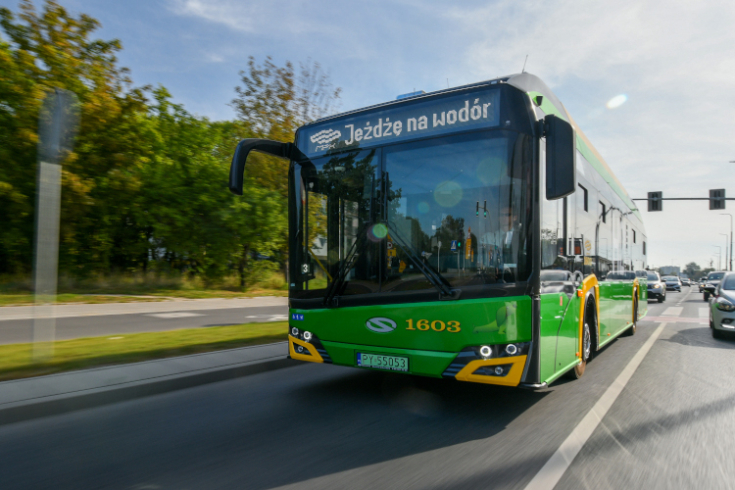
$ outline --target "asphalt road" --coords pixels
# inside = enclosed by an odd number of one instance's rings
[[[540,392],[413,377],[331,366],[309,364],[109,406],[0,427],[0,489],[70,488],[158,489],[383,488],[463,488],[524,489],[611,386],[665,319],[665,326],[637,368],[554,488],[635,489],[726,489],[735,487],[735,340],[724,341],[711,338],[701,294],[671,293],[665,304],[650,304],[649,321],[642,321],[635,336],[616,339],[589,364],[585,376],[578,381],[561,381]]]
[[[271,306],[201,310],[191,311],[187,310],[188,303],[181,302],[181,311],[132,314],[85,316],[66,318],[58,318],[56,322],[56,339],[62,340],[85,337],[163,331],[178,329],[219,326],[256,322],[283,321],[287,320],[288,308],[284,306]],[[0,320],[0,344],[32,342],[32,319]]]

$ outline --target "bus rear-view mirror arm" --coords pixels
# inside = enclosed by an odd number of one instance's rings
[[[238,145],[235,150],[231,164],[229,182],[229,188],[232,193],[239,195],[243,195],[243,183],[244,171],[247,159],[251,151],[256,151],[283,158],[290,159],[297,159],[300,154],[293,143],[284,143],[270,140],[250,138],[252,139],[243,139]]]
[[[547,115],[544,120],[544,133],[546,137],[546,199],[551,200],[561,199],[573,193],[576,189],[576,167],[575,163],[576,149],[576,138],[574,130],[570,123],[561,118],[554,115]]]

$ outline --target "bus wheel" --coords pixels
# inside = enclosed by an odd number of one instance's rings
[[[590,325],[588,320],[585,320],[583,330],[582,355],[582,361],[569,372],[569,376],[573,379],[580,379],[584,374],[588,360],[590,359],[592,342],[591,341]]]

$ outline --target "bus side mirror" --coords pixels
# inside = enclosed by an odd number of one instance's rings
[[[246,161],[248,156],[251,151],[257,151],[279,157],[293,159],[297,153],[295,146],[291,143],[284,143],[263,139],[243,139],[238,145],[233,156],[231,164],[229,180],[229,188],[232,193],[239,195],[243,195],[243,180]]]
[[[576,167],[575,163],[576,147],[576,139],[574,131],[570,123],[554,115],[547,115],[544,120],[544,127],[546,138],[546,199],[553,200],[563,198],[573,193],[576,189]]]

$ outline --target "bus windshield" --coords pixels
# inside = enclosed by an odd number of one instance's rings
[[[295,165],[291,195],[297,220],[291,234],[292,266],[291,297],[297,299],[324,297],[331,283],[343,278],[337,289],[340,296],[427,291],[436,292],[436,284],[429,276],[439,277],[448,287],[464,289],[525,281],[530,274],[530,218],[532,151],[531,137],[511,131],[494,130],[436,138],[366,150],[340,153]]]

